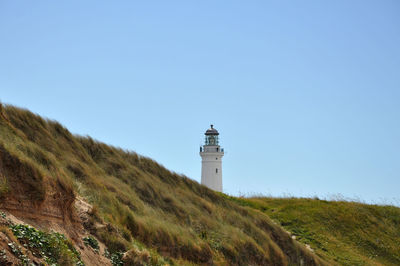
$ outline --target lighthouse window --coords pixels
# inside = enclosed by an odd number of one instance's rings
[[[216,173],[218,173],[218,168],[216,168]]]

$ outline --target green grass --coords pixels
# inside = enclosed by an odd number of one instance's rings
[[[392,265],[400,265],[400,208],[389,206],[368,205],[356,202],[336,201],[329,201],[316,199],[298,198],[229,198],[244,206],[248,206],[266,213],[274,220],[297,237],[295,238],[304,244],[308,244],[314,249],[318,255],[326,260],[336,262],[342,265],[371,265],[375,264]]]

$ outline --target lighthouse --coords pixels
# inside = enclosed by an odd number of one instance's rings
[[[205,132],[205,143],[200,149],[200,155],[202,159],[201,183],[211,189],[217,191],[222,192],[222,158],[224,154],[224,150],[219,146],[219,132],[211,124],[211,128]]]

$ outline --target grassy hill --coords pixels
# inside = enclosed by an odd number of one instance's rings
[[[184,176],[171,172],[151,159],[139,155],[133,152],[110,146],[86,137],[72,135],[69,131],[57,122],[45,119],[26,110],[3,104],[0,109],[0,189],[1,207],[17,215],[23,215],[42,206],[47,206],[42,213],[61,205],[80,196],[94,206],[89,220],[84,222],[84,226],[107,247],[111,253],[120,254],[128,251],[134,258],[139,253],[150,254],[152,264],[207,264],[230,265],[276,265],[303,264],[312,265],[323,264],[323,261],[292,238],[279,226],[272,222],[266,214],[240,205]],[[34,203],[31,208],[18,210],[18,206],[30,201]],[[58,212],[68,209],[73,212],[71,205],[64,205]],[[54,200],[62,196],[63,202]],[[39,218],[44,221],[50,217]]]
[[[184,176],[171,172],[151,159],[132,152],[113,147],[87,137],[73,135],[58,122],[45,119],[26,110],[7,105],[0,105],[0,209],[6,210],[18,217],[34,217],[28,212],[40,212],[44,214],[35,218],[44,230],[48,219],[54,219],[55,214],[47,215],[52,208],[61,214],[64,223],[68,222],[68,231],[76,228],[78,221],[114,255],[123,257],[126,265],[139,265],[138,261],[152,265],[195,265],[199,264],[232,265],[309,265],[340,264],[399,264],[399,208],[382,207],[342,202],[329,202],[312,200],[255,198],[247,199],[230,197],[213,191]],[[72,203],[82,199],[93,206],[87,219],[77,221]],[[305,244],[309,244],[315,253],[306,248]],[[298,239],[293,238],[287,231],[292,232]],[[72,243],[79,245],[76,239],[71,239]]]
[[[400,265],[400,208],[389,206],[368,205],[355,202],[335,201],[328,201],[316,199],[281,198],[240,198],[228,197],[233,201],[260,211],[266,214],[291,233],[301,242],[309,245],[319,256],[327,261],[333,261],[343,265]]]

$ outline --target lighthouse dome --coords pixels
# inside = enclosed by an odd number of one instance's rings
[[[213,125],[211,125],[211,128],[206,131],[205,134],[205,135],[209,136],[207,135],[219,135],[219,133],[214,127],[213,129]]]

